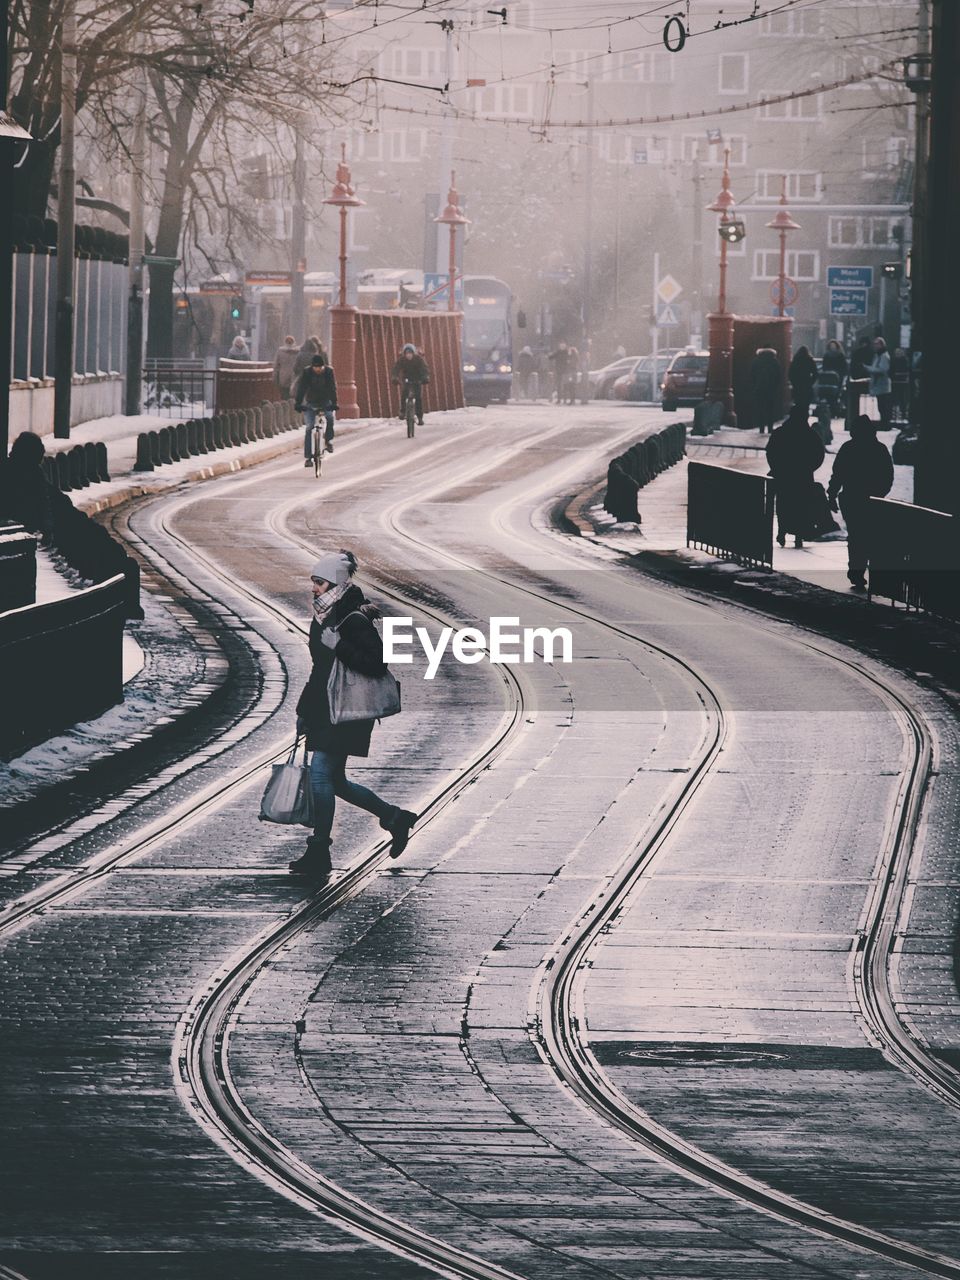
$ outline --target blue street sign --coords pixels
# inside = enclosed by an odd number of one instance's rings
[[[672,326],[678,324],[678,317],[671,304],[659,302],[657,308],[657,315],[656,320],[658,325],[666,327]]]
[[[841,287],[861,289],[871,288],[873,284],[873,268],[868,266],[827,266],[827,283],[830,288]]]
[[[834,287],[829,289],[830,297],[830,314],[836,316],[860,316],[865,317],[867,313],[867,290],[863,288],[838,288]]]
[[[445,309],[448,305],[448,273],[424,272],[424,284],[423,301],[429,307],[440,309]],[[463,282],[461,276],[455,282],[454,302],[457,309],[463,310]]]
[[[784,314],[786,317],[795,318],[796,312],[796,308],[793,306],[788,306],[784,308]],[[771,315],[775,316],[779,316],[779,310],[778,306],[773,306],[771,309]]]

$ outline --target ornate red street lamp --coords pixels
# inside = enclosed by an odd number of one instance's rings
[[[767,228],[777,230],[780,239],[778,283],[777,297],[778,317],[783,318],[785,313],[788,304],[786,296],[786,288],[788,280],[786,273],[786,237],[788,232],[802,228],[792,219],[786,207],[786,175],[782,179],[782,188],[779,202],[780,207],[775,217],[766,224]],[[793,281],[789,281],[791,285],[795,288]]]
[[[438,223],[448,225],[449,229],[449,260],[448,311],[455,311],[456,251],[456,231],[458,227],[469,225],[470,221],[463,213],[459,205],[459,194],[455,185],[455,171],[451,171],[451,184],[448,191],[447,204],[442,214],[433,220]]]
[[[359,417],[356,389],[356,322],[357,308],[347,304],[347,211],[362,206],[366,203],[358,197],[352,184],[350,169],[346,161],[346,149],[343,143],[341,157],[336,173],[336,181],[331,194],[322,203],[338,207],[340,214],[339,266],[339,302],[331,308],[331,361],[337,376],[339,416],[345,419],[355,419]]]
[[[707,399],[722,406],[724,425],[736,426],[732,380],[733,336],[734,318],[726,309],[726,282],[728,243],[740,243],[746,233],[741,219],[730,216],[736,202],[730,190],[729,169],[729,148],[724,153],[724,165],[721,191],[708,209],[721,215],[718,230],[721,240],[719,290],[717,311],[708,315],[709,355]]]

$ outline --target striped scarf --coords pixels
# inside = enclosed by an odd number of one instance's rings
[[[321,627],[327,622],[335,607],[352,585],[351,581],[348,579],[343,582],[330,588],[327,592],[313,597],[312,603],[314,618]]]

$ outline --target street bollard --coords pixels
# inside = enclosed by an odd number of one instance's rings
[[[89,486],[86,469],[86,458],[83,446],[76,446],[68,452],[72,488],[78,489]]]
[[[230,446],[233,447],[239,446],[241,442],[240,435],[240,426],[238,414],[234,411],[230,411],[227,415],[228,429],[229,434],[228,437]]]
[[[67,492],[72,489],[70,463],[68,458],[66,452],[62,451],[55,454],[55,461],[57,478],[56,483],[58,488],[62,491]]]
[[[187,435],[186,423],[178,423],[174,429],[174,435],[176,443],[176,448],[179,462],[189,458],[189,451]]]
[[[209,417],[198,420],[198,444],[199,452],[204,455],[211,451],[213,438],[212,433],[212,421]]]
[[[96,444],[92,442],[86,442],[82,447],[84,455],[85,472],[88,483],[97,483],[100,479]]]
[[[179,462],[181,457],[178,445],[178,440],[175,426],[171,426],[165,429],[168,433],[169,449],[171,461],[173,463]]]
[[[137,446],[136,459],[134,467],[134,472],[149,472],[153,470],[154,466],[151,453],[151,443],[148,433],[140,433],[137,437]]]
[[[171,464],[173,460],[171,448],[171,432],[169,427],[160,428],[157,433],[159,449],[159,460],[161,464],[167,465]]]
[[[196,419],[188,420],[186,426],[187,448],[190,456],[195,457],[199,456],[201,452],[198,436],[198,424]]]
[[[154,467],[160,466],[162,461],[160,455],[160,445],[158,431],[152,430],[147,433],[149,442],[151,460]]]
[[[98,442],[94,445],[97,467],[97,474],[101,482],[106,482],[110,480],[107,446],[102,442]]]

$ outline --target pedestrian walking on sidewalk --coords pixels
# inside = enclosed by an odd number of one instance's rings
[[[283,399],[290,399],[295,379],[295,366],[299,352],[295,337],[288,335],[284,340],[283,344],[277,351],[274,362],[274,379]]]
[[[549,354],[547,358],[552,366],[554,381],[554,395],[557,404],[562,404],[566,387],[570,354],[566,341],[561,339],[554,351]]]
[[[858,342],[851,354],[848,374],[847,391],[847,412],[846,429],[852,432],[853,425],[860,415],[861,398],[869,390],[870,374],[869,367],[873,360],[874,354],[869,337],[863,337]]]
[[[889,430],[892,424],[893,398],[891,376],[891,360],[884,339],[878,336],[873,343],[873,358],[868,368],[870,380],[868,392],[876,398],[881,422],[880,430]]]
[[[529,345],[525,345],[518,354],[516,367],[518,379],[518,395],[520,399],[531,399],[531,381],[535,366],[535,358]]]
[[[817,493],[814,475],[826,456],[824,446],[818,434],[809,425],[805,408],[795,404],[782,425],[773,431],[766,448],[766,454],[775,488],[778,529],[777,541],[781,547],[785,546],[786,534],[794,534],[796,548],[802,548],[804,536],[811,536],[816,522]]]
[[[324,442],[326,452],[333,452],[335,414],[338,409],[336,380],[333,369],[328,365],[323,354],[317,353],[312,356],[310,367],[303,372],[297,381],[294,393],[295,409],[304,415],[305,426],[304,445],[304,465],[308,467],[313,464],[313,444],[312,435],[318,413],[323,413],[325,418]]]
[[[238,361],[249,361],[251,358],[250,350],[245,340],[241,335],[237,335],[233,340],[232,344],[227,353],[226,359]]]
[[[803,345],[798,348],[789,365],[788,378],[793,394],[793,403],[806,414],[809,408],[818,371],[816,364],[807,347]]]
[[[754,422],[761,434],[772,431],[775,420],[782,411],[783,389],[783,373],[781,364],[773,348],[758,348],[750,367],[750,381]]]
[[[314,667],[297,704],[297,730],[306,735],[306,748],[312,752],[311,775],[315,804],[315,827],[304,854],[289,865],[292,872],[324,883],[331,872],[331,837],[337,797],[379,817],[381,827],[392,835],[390,857],[398,857],[405,849],[417,815],[385,801],[371,790],[347,779],[345,770],[348,756],[367,757],[374,721],[361,720],[332,724],[327,686],[335,658],[353,670],[374,677],[386,671],[381,638],[373,622],[380,615],[352,580],[358,566],[355,556],[348,550],[324,552],[311,569],[312,607],[309,646]]]
[[[875,425],[867,415],[861,415],[851,426],[851,439],[843,444],[836,455],[828,488],[828,495],[834,512],[839,507],[847,527],[848,563],[848,579],[855,590],[865,590],[869,553],[870,497],[886,497],[893,485],[894,471],[891,455],[885,444],[877,439]]]

